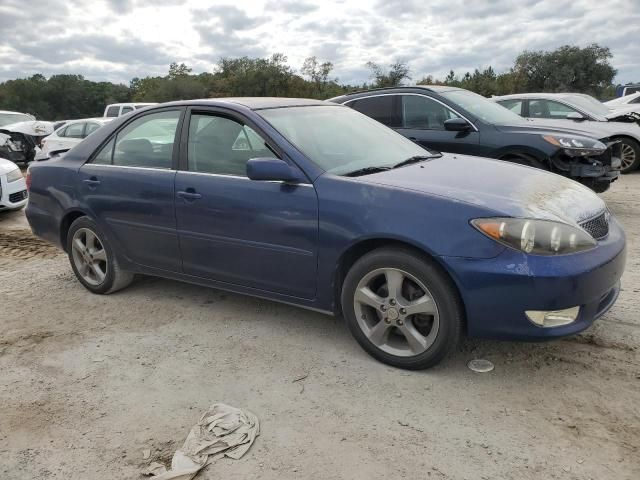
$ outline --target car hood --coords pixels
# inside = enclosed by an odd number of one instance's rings
[[[594,138],[601,139],[617,135],[629,135],[640,141],[640,127],[637,123],[632,123],[608,121],[590,121],[592,120],[577,121],[565,119],[527,119],[538,128],[549,128],[560,129],[581,135],[586,135]]]
[[[14,163],[6,159],[2,158],[0,158],[0,174],[5,174],[18,168],[18,166]]]
[[[37,121],[32,121],[20,122],[4,126],[0,128],[0,131],[4,131],[23,134],[33,136],[46,136],[53,133],[53,122]]]
[[[552,220],[575,225],[600,214],[606,209],[605,202],[589,189],[578,183],[558,175],[533,168],[502,161],[463,155],[444,154],[444,156],[408,166],[354,178],[358,181],[408,190],[449,198],[454,201],[469,203],[492,211],[494,215]]]
[[[605,138],[611,135],[606,130],[600,126],[601,122],[592,122],[584,121],[579,123],[570,120],[532,119],[525,119],[526,123],[515,125],[496,125],[497,130],[507,133],[528,133],[542,135],[573,135],[590,137],[598,139]]]

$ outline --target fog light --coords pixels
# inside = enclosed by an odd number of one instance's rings
[[[574,322],[577,318],[581,307],[577,306],[566,309],[551,311],[526,311],[525,313],[530,320],[537,325],[543,327],[555,327],[565,325]]]

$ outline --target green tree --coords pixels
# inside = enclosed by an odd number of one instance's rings
[[[397,61],[389,65],[389,69],[385,71],[380,65],[370,61],[366,65],[371,71],[371,77],[375,80],[374,87],[392,87],[401,85],[404,80],[412,78],[409,75],[410,70],[407,64],[401,61]]]

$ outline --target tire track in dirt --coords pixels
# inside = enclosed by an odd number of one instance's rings
[[[34,258],[53,258],[59,255],[63,254],[63,252],[51,244],[34,236],[29,229],[17,229],[15,230],[9,230],[0,232],[0,265],[8,258],[15,259],[28,260]]]

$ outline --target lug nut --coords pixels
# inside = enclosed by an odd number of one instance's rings
[[[395,305],[396,303],[395,299],[390,299],[389,303],[391,304],[389,305]]]
[[[381,311],[385,312],[387,309],[388,308],[384,305],[381,305],[380,308]]]
[[[400,318],[398,321],[397,319],[397,324],[398,326],[402,326],[403,324],[403,322]]]
[[[389,318],[385,317],[384,319],[385,323],[390,324],[391,322]]]
[[[404,315],[405,313],[406,315],[406,310],[405,308],[401,308],[400,311],[400,313]]]

